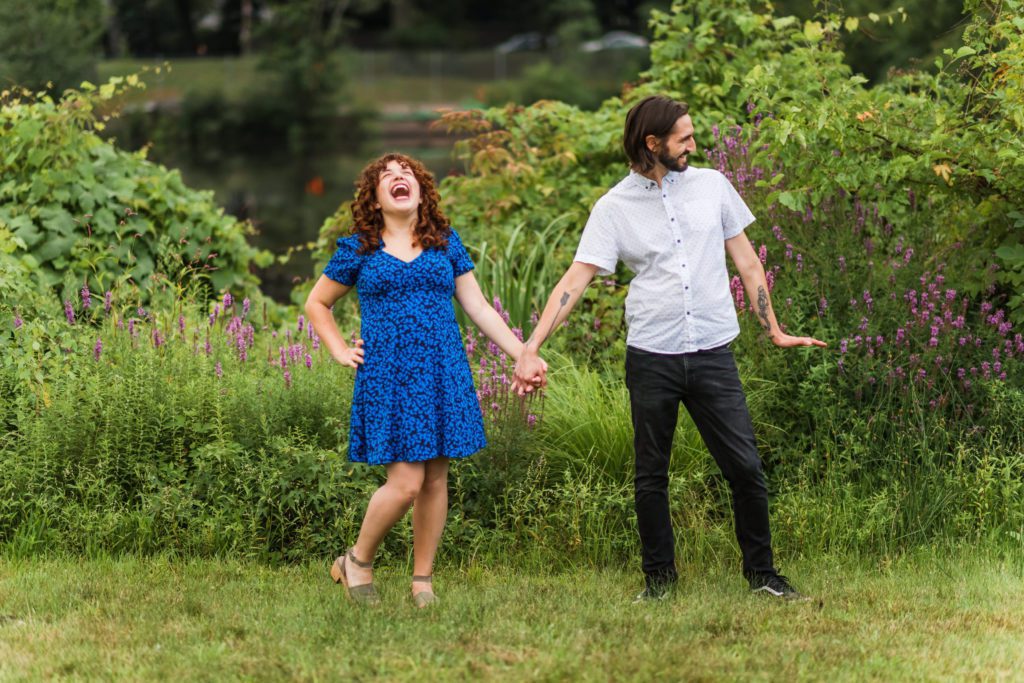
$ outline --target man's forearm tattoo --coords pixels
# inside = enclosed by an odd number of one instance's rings
[[[553,331],[561,310],[567,305],[570,299],[570,291],[565,291],[562,296],[559,303],[559,309],[557,310],[549,328],[543,338],[546,339]],[[538,330],[536,328],[524,344],[526,346],[530,346],[538,336]]]
[[[759,321],[763,329],[769,337],[773,336],[771,330],[771,324],[769,320],[769,311],[768,296],[764,287],[759,285],[757,299],[758,313]]]
[[[567,305],[570,299],[570,293],[568,290],[563,293],[559,303],[559,308],[552,320],[549,328],[545,336],[546,339],[553,331],[561,310]]]

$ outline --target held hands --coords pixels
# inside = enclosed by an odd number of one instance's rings
[[[798,337],[780,333],[772,336],[771,339],[776,346],[783,348],[806,346],[827,347],[826,343],[811,337]]]
[[[547,385],[546,375],[548,370],[548,365],[534,352],[524,348],[514,367],[514,377],[511,387],[519,396],[523,396]]]
[[[354,346],[347,347],[337,355],[334,355],[335,360],[341,364],[353,368],[357,368],[364,363],[364,351],[363,347],[364,341],[361,339],[357,339]]]

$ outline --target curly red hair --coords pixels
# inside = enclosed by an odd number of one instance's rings
[[[439,207],[440,198],[432,174],[417,160],[400,153],[389,153],[369,163],[362,171],[357,182],[357,195],[351,206],[354,234],[358,235],[361,245],[358,251],[363,255],[379,249],[384,222],[383,214],[377,203],[376,191],[380,176],[390,162],[395,161],[412,171],[420,187],[421,202],[418,208],[418,219],[414,229],[414,242],[424,248],[447,248],[450,231],[450,222]]]

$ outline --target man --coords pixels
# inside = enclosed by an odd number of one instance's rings
[[[594,205],[573,262],[554,290],[515,368],[515,387],[523,394],[543,382],[544,368],[537,354],[544,340],[562,323],[596,274],[611,274],[620,259],[635,273],[626,300],[627,343],[626,372],[634,430],[635,466],[635,503],[647,586],[637,599],[662,599],[677,581],[668,496],[668,468],[679,403],[683,403],[732,490],[736,534],[743,557],[743,572],[752,590],[787,600],[801,597],[773,565],[766,485],[745,398],[729,344],[740,333],[724,257],[728,254],[735,265],[764,332],[777,347],[826,346],[820,340],[783,334],[773,312],[764,269],[743,229],[755,219],[728,180],[714,169],[688,168],[688,156],[695,151],[694,129],[687,105],[663,96],[650,96],[635,105],[627,115],[623,143],[632,171]]]

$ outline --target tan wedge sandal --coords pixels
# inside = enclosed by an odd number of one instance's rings
[[[436,604],[439,600],[432,591],[421,591],[413,594],[413,599],[417,607],[421,609]],[[416,582],[432,584],[432,575],[422,576],[413,575],[412,580]]]
[[[380,598],[372,582],[353,586],[349,584],[346,569],[346,560],[361,568],[372,569],[374,563],[361,561],[354,556],[353,548],[349,548],[346,553],[336,558],[330,570],[330,575],[335,582],[344,585],[350,598],[358,604],[368,606],[376,606],[380,604]]]

